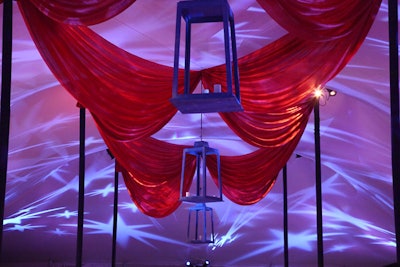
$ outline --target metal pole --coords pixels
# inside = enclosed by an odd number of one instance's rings
[[[284,219],[284,259],[285,265],[283,266],[287,267],[289,266],[288,241],[288,203],[287,184],[287,166],[286,163],[283,169],[283,202],[284,216],[283,221]]]
[[[319,267],[324,267],[323,244],[323,233],[322,210],[322,199],[321,164],[320,139],[320,123],[319,102],[319,98],[316,98],[316,102],[314,108],[314,121],[315,129],[314,133],[315,143],[315,160],[316,182],[316,205],[317,229],[318,263]]]
[[[84,213],[84,198],[85,176],[85,108],[80,106],[80,131],[79,154],[79,190],[78,211],[77,234],[77,240],[76,263],[76,267],[82,267],[83,235]]]
[[[117,168],[117,163],[115,160],[115,164],[114,183],[114,210],[113,217],[113,233],[112,252],[112,267],[115,267],[116,261],[116,248],[117,230],[117,226],[118,206],[118,178],[119,174]]]
[[[10,112],[11,92],[11,79],[12,57],[12,11],[13,13],[12,4],[12,0],[4,0],[3,5],[3,25],[2,48],[2,74],[1,95],[0,134],[1,138],[0,149],[0,210],[1,217],[0,242],[0,261],[2,254],[3,225],[5,206],[6,185],[7,179],[8,153],[9,145]]]
[[[391,130],[392,162],[393,197],[394,213],[394,218],[396,238],[396,258],[398,265],[400,262],[400,142],[399,97],[399,71],[398,66],[399,62],[398,57],[398,0],[389,0],[388,4],[389,14],[389,39],[390,61],[390,90],[391,112]]]

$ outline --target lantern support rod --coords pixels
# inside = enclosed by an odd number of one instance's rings
[[[175,45],[174,52],[175,50],[174,61],[174,66],[173,83],[172,98],[177,97],[178,93],[178,83],[179,65],[180,45],[181,30],[180,32],[181,22],[180,8],[178,5],[178,9],[176,17],[176,26],[175,41]]]
[[[232,49],[233,67],[234,67],[233,71],[235,79],[234,78],[235,88],[235,95],[239,102],[241,101],[240,93],[239,72],[237,61],[238,57],[237,55],[237,51],[235,28],[233,19],[231,20],[230,21],[231,39],[232,45]]]
[[[225,9],[223,9],[222,16],[223,14],[223,19],[224,23],[223,24],[224,32],[224,36],[225,54],[226,74],[227,84],[228,88],[232,88],[232,67],[230,55],[231,55],[230,50],[230,44],[228,27],[228,23],[225,23],[228,21],[228,17],[227,10]],[[231,49],[234,50],[236,49]]]
[[[186,24],[186,32],[185,41],[186,39],[185,46],[185,73],[184,90],[185,94],[189,94],[190,82],[190,59],[191,55],[190,51],[191,43],[191,24],[187,23]]]

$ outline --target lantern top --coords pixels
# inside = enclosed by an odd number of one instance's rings
[[[178,3],[178,9],[181,9],[181,14],[184,19],[187,23],[195,23],[216,22],[223,21],[223,15],[225,11],[229,17],[233,17],[233,13],[227,1],[228,0],[193,0],[191,1],[182,1]]]
[[[233,112],[243,111],[240,101],[240,90],[236,43],[235,31],[233,14],[227,0],[193,0],[191,1],[182,1],[177,3],[177,14],[174,59],[174,68],[171,103],[179,110],[183,113]],[[201,94],[191,93],[190,72],[191,56],[191,24],[196,23],[208,23],[211,22],[222,22],[224,34],[225,62],[226,79],[215,81],[213,94],[208,89]],[[181,27],[182,19],[186,22],[185,43],[184,83],[183,94],[178,91],[180,52]]]
[[[204,141],[195,141],[194,146],[195,147],[209,147],[209,146],[208,142]]]

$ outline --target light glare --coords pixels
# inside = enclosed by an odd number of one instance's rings
[[[317,88],[314,93],[314,94],[316,98],[320,98],[322,96],[323,92],[321,89],[322,88]]]

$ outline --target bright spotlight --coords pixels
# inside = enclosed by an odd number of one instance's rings
[[[323,94],[323,90],[322,92],[321,88],[316,88],[314,92],[314,96],[317,98],[320,98]]]
[[[329,96],[335,96],[337,93],[335,90],[331,89],[326,88],[328,89],[327,90],[329,94]]]

